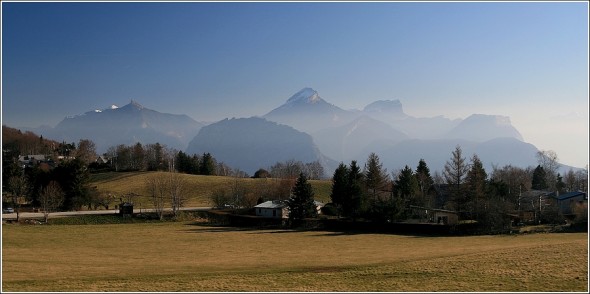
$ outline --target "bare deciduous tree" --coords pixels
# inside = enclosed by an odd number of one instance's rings
[[[167,181],[166,185],[168,189],[170,196],[171,203],[173,215],[176,217],[179,210],[184,204],[186,200],[185,195],[187,188],[187,183],[185,179],[181,174],[174,172],[170,172]]]
[[[166,188],[166,184],[165,180],[161,177],[155,174],[146,178],[146,185],[149,197],[154,207],[154,209],[160,220],[164,219],[163,218],[164,207],[167,197]]]
[[[28,189],[28,182],[25,176],[21,175],[22,176],[14,176],[9,178],[8,183],[8,189],[12,194],[12,201],[15,211],[17,215],[16,221],[19,222],[20,212],[20,206],[22,198],[24,197]]]
[[[544,170],[546,174],[546,182],[551,190],[555,190],[556,186],[557,172],[559,168],[559,160],[557,155],[555,151],[551,150],[545,151],[547,150],[543,150],[537,152],[536,156],[539,164]]]
[[[45,222],[47,222],[50,213],[56,211],[63,203],[65,195],[58,183],[52,180],[41,192],[39,199],[40,201],[44,216]]]
[[[180,173],[169,172],[164,176],[155,174],[146,178],[146,189],[156,212],[160,220],[163,219],[164,211],[164,207],[170,200],[173,215],[176,216],[179,210],[184,204],[186,200],[185,196],[187,188],[187,183]]]
[[[81,139],[79,142],[78,147],[76,150],[76,157],[83,161],[83,162],[87,165],[95,161],[97,157],[96,149],[95,144],[93,141],[86,139]]]

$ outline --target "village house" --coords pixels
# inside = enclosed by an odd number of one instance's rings
[[[571,192],[560,195],[556,197],[558,209],[560,214],[564,216],[573,216],[577,214],[583,213],[583,214],[587,213],[587,194],[583,192]]]
[[[262,203],[255,206],[255,212],[257,216],[272,218],[288,218],[289,209],[286,201],[280,200],[273,200],[271,201],[267,201]],[[318,201],[314,201],[318,215],[321,213],[321,209],[325,204]]]
[[[102,155],[96,158],[95,162],[99,164],[105,164],[109,163],[109,159],[106,156]]]
[[[288,218],[288,208],[286,202],[281,200],[273,200],[271,201],[267,201],[260,204],[254,206],[256,215],[258,216],[272,218]]]
[[[411,205],[410,208],[412,211],[412,215],[418,216],[420,217],[412,220],[419,223],[434,223],[444,225],[456,225],[459,221],[459,217],[457,212],[449,210],[439,209]]]
[[[51,167],[54,165],[54,162],[48,157],[44,155],[38,154],[34,155],[23,155],[19,156],[18,160],[19,164],[22,168],[31,167],[33,167],[41,164],[45,164]]]

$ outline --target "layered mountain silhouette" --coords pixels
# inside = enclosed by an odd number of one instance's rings
[[[327,156],[337,161],[348,162],[354,159],[363,163],[371,152],[375,152],[392,168],[402,168],[407,164],[413,168],[421,158],[431,158],[429,164],[432,170],[441,170],[454,149],[458,145],[465,149],[464,153],[468,156],[475,152],[487,165],[490,170],[493,164],[516,163],[528,166],[536,163],[535,154],[537,150],[530,144],[523,142],[522,135],[512,126],[508,116],[475,114],[465,119],[449,119],[441,115],[428,118],[410,116],[404,112],[402,104],[399,100],[379,100],[368,105],[362,110],[352,111],[344,110],[322,99],[315,90],[306,87],[290,98],[282,105],[265,115],[267,119],[286,124],[309,133],[321,151]],[[507,152],[494,153],[494,150]]]
[[[505,137],[492,139],[487,141],[479,142],[461,139],[434,139],[430,140],[412,139],[404,141],[389,147],[381,145],[368,146],[366,152],[374,152],[379,155],[384,165],[393,169],[401,169],[406,165],[413,169],[416,168],[420,159],[424,159],[431,171],[437,171],[442,172],[446,163],[451,157],[451,152],[455,150],[456,146],[460,146],[467,163],[469,163],[474,154],[478,156],[487,171],[491,172],[494,166],[501,167],[508,165],[523,167],[533,166],[537,164],[536,153],[538,150],[533,144],[526,143],[514,138]]]
[[[123,107],[112,106],[106,109],[90,111],[83,114],[65,118],[52,129],[46,129],[44,135],[55,140],[77,143],[81,139],[90,139],[94,142],[99,153],[105,152],[109,147],[121,144],[128,145],[138,143],[149,144],[158,142],[172,148],[181,150],[185,149],[203,125],[186,115],[179,115],[163,113],[146,108],[135,101],[131,102]]]
[[[338,126],[351,121],[354,117],[351,113],[327,102],[320,97],[316,91],[310,88],[304,88],[288,99],[285,103],[266,114],[262,117],[269,120],[288,125],[298,130],[311,133],[321,129]]]
[[[261,117],[226,119],[206,126],[185,115],[168,114],[148,109],[134,101],[120,108],[113,106],[106,109],[91,111],[84,114],[66,118],[54,128],[44,128],[44,137],[61,141],[76,142],[80,139],[90,139],[95,142],[98,152],[103,153],[107,148],[121,144],[130,145],[138,142],[145,144],[158,142],[191,154],[211,153],[216,159],[251,174],[259,168],[267,168],[278,162],[292,160],[305,162],[320,161],[329,176],[339,162],[349,163],[352,159],[363,163],[371,152],[375,152],[389,170],[399,169],[406,165],[414,168],[422,157],[433,171],[441,171],[456,146],[460,146],[467,158],[477,153],[487,169],[508,164],[524,167],[536,165],[536,147],[523,141],[522,135],[512,125],[509,116],[474,114],[464,119],[450,119],[443,116],[427,117],[416,117],[406,114],[400,100],[380,100],[369,104],[361,110],[345,110],[323,99],[314,89],[304,88],[290,97],[281,105]]]
[[[497,115],[495,116],[479,114],[473,114],[464,120],[444,135],[447,138],[459,138],[472,140],[480,142],[502,137],[516,138],[521,141],[523,141],[521,134],[511,125],[510,118],[506,116],[501,116]]]
[[[290,160],[302,161],[304,163],[319,161],[324,168],[330,170],[335,163],[323,155],[314,143],[312,137],[291,127],[266,120],[262,118],[252,117],[251,118],[225,119],[202,128],[199,133],[190,143],[187,149],[188,154],[201,154],[209,151],[219,161],[223,162],[231,167],[237,168],[251,174],[260,168],[268,168],[278,162],[284,162]]]
[[[372,118],[366,115],[365,114],[344,125],[325,129],[312,133],[314,140],[322,152],[331,158],[335,158],[341,161],[349,161],[355,159],[362,159],[366,158],[365,147],[373,144],[378,145],[391,146],[401,141],[409,139],[408,135],[395,129],[390,125]]]

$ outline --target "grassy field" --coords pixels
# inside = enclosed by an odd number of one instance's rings
[[[530,292],[551,291],[577,291],[584,292],[588,290],[588,235],[583,233],[542,234],[454,237],[420,237],[382,234],[354,234],[322,231],[250,230],[210,226],[194,222],[169,222],[165,223],[92,225],[2,225],[2,291],[9,291],[312,291],[526,291]]]
[[[211,206],[210,197],[214,191],[224,188],[228,188],[237,183],[254,191],[261,188],[265,185],[276,183],[278,179],[262,179],[240,178],[213,176],[206,176],[181,174],[188,184],[187,202],[185,206],[194,207],[206,207]],[[145,187],[146,178],[154,174],[164,176],[164,172],[130,172],[120,173],[110,172],[106,173],[94,174],[91,176],[92,186],[96,186],[100,192],[111,192],[118,196],[128,193],[140,194],[140,196],[133,200],[138,208],[139,205],[146,208],[152,208]],[[316,200],[326,203],[330,201],[331,181],[324,181],[312,180],[310,182],[314,190]]]

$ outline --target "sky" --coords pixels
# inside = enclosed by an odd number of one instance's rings
[[[173,3],[99,3],[32,3],[2,2],[2,123],[12,127],[54,126],[67,116],[129,103],[131,98],[148,108],[167,113],[186,114],[198,121],[216,121],[224,118],[260,116],[279,106],[300,89],[312,86],[324,100],[345,109],[360,109],[376,100],[399,99],[408,115],[419,117],[444,116],[450,118],[465,118],[474,113],[508,116],[527,142],[534,144],[538,149],[556,151],[561,163],[584,168],[588,163],[588,2],[460,2],[220,3],[179,2]]]

